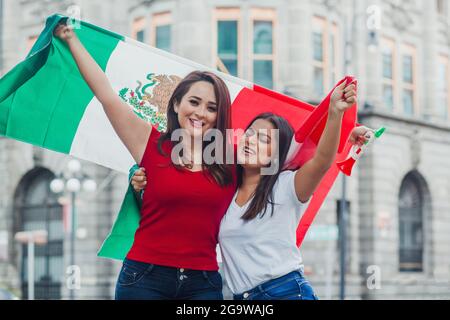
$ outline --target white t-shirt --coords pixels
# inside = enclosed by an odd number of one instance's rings
[[[301,255],[296,243],[296,231],[301,217],[310,202],[302,203],[297,198],[294,184],[295,172],[289,171],[284,171],[280,175],[273,188],[274,210],[272,217],[270,203],[263,218],[259,216],[248,222],[241,219],[252,200],[240,208],[236,201],[237,191],[220,225],[219,240],[223,263],[224,274],[228,285],[234,294],[241,294],[265,282],[285,275],[293,271],[303,268]]]

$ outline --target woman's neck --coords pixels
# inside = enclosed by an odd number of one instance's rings
[[[243,170],[242,181],[241,189],[255,191],[259,183],[261,178],[260,170],[259,168],[257,169],[245,169]]]
[[[203,160],[202,155],[203,157],[203,148],[202,143],[198,141],[197,142],[195,138],[191,138],[190,144],[183,142],[183,151],[184,149],[183,158],[186,160],[196,165],[201,165]]]

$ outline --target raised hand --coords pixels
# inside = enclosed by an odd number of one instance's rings
[[[369,138],[365,136],[370,132],[374,132],[374,130],[364,126],[358,126],[360,127],[355,127],[352,132],[349,140],[351,144],[360,146],[360,147],[364,145],[369,139]]]
[[[73,32],[73,27],[64,23],[59,23],[61,24],[58,24],[54,31],[54,35],[64,41],[67,42],[76,37],[74,30]]]
[[[330,111],[335,112],[342,113],[349,109],[356,103],[357,99],[356,85],[352,83],[347,85],[345,81],[343,83],[336,87],[331,96],[330,107]]]

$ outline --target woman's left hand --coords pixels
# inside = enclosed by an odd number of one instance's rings
[[[357,94],[356,85],[353,83],[347,85],[345,81],[342,84],[336,87],[331,96],[330,107],[330,112],[342,113],[352,107],[357,101]]]
[[[361,147],[362,146],[369,140],[369,137],[365,135],[371,132],[374,132],[374,130],[364,126],[358,126],[360,127],[355,127],[352,132],[349,140],[352,145],[357,145]]]

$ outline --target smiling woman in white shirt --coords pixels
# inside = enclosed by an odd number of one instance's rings
[[[356,89],[354,84],[347,85],[343,82],[332,94],[326,126],[314,156],[297,171],[282,171],[294,132],[287,120],[271,113],[260,115],[251,123],[239,143],[237,152],[238,170],[238,189],[221,223],[219,235],[219,242],[222,254],[225,278],[236,300],[318,300],[311,286],[304,276],[302,260],[299,249],[296,244],[296,230],[303,212],[307,206],[313,193],[334,161],[340,139],[343,113],[356,103]],[[263,168],[271,167],[274,163],[278,164],[276,173],[269,175],[263,175]]]

